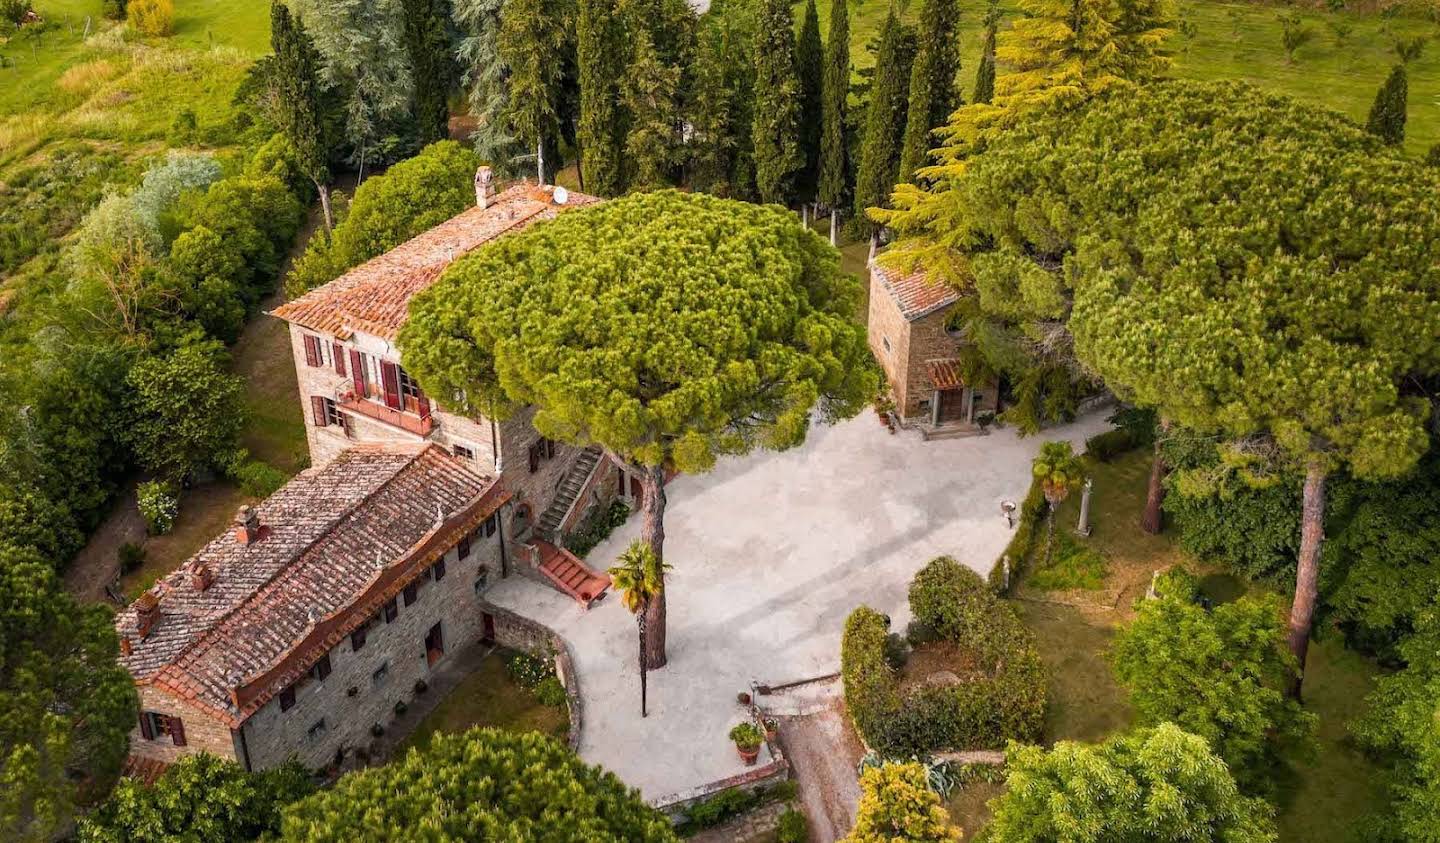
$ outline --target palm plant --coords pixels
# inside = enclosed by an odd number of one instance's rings
[[[1045,442],[1032,464],[1033,475],[1041,483],[1043,493],[1049,505],[1049,520],[1046,545],[1045,564],[1049,564],[1052,552],[1055,511],[1072,490],[1083,482],[1083,465],[1068,441]]]
[[[608,570],[613,587],[620,596],[622,604],[636,617],[639,634],[642,717],[647,716],[646,683],[646,614],[651,601],[660,595],[664,586],[664,573],[672,567],[660,561],[655,554],[651,545],[642,541],[636,541],[628,547]]]

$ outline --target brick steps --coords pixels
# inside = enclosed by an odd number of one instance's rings
[[[572,505],[587,483],[599,462],[602,454],[599,448],[592,446],[586,448],[580,455],[559,486],[555,498],[539,519],[538,528],[539,534],[552,538],[558,538],[557,533]]]
[[[534,544],[539,556],[539,570],[554,587],[576,600],[586,608],[603,598],[611,583],[609,576],[596,571],[569,552],[548,542],[536,540]]]

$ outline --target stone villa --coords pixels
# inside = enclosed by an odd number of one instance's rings
[[[271,497],[238,515],[233,530],[219,537],[117,615],[122,657],[138,686],[143,710],[131,738],[132,764],[165,765],[187,752],[206,751],[261,770],[295,757],[311,767],[324,767],[367,745],[445,654],[494,637],[493,620],[479,600],[490,583],[514,573],[532,577],[587,605],[603,596],[610,581],[557,545],[593,508],[638,494],[638,481],[597,449],[580,449],[540,437],[524,411],[502,421],[451,414],[408,375],[394,344],[412,296],[433,283],[453,260],[498,237],[599,199],[522,183],[496,194],[487,167],[476,175],[476,206],[274,311],[289,327],[312,465]]]
[[[869,267],[870,283],[867,333],[871,349],[884,371],[895,401],[895,412],[902,427],[917,427],[926,439],[978,433],[977,414],[997,412],[999,399],[997,383],[965,384],[957,357],[963,340],[946,327],[950,309],[959,300],[956,291],[949,286],[929,281],[919,270],[905,276],[872,260]]]

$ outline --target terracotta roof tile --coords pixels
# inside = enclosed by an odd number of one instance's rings
[[[352,269],[332,281],[278,307],[272,314],[279,318],[325,334],[346,338],[356,330],[392,341],[406,320],[409,299],[431,285],[451,262],[474,249],[509,232],[524,229],[535,222],[553,218],[563,210],[598,203],[598,198],[571,191],[565,205],[556,205],[549,197],[548,189],[520,183],[496,195],[485,208],[472,207],[387,252]]]
[[[374,613],[370,603],[390,598],[380,592],[397,591],[465,532],[497,509],[510,496],[498,481],[476,473],[432,443],[416,445],[356,445],[322,468],[306,470],[256,507],[262,530],[260,539],[244,545],[228,530],[153,587],[159,598],[159,616],[148,635],[140,637],[134,603],[116,616],[116,631],[130,640],[131,652],[120,659],[138,682],[154,684],[204,707],[234,727],[327,651],[329,644]],[[203,564],[213,576],[208,586],[198,591],[189,574]]]
[[[927,374],[931,382],[936,389],[944,390],[960,388],[965,385],[960,369],[959,361],[955,359],[936,359],[925,361]]]
[[[929,280],[923,270],[916,270],[902,276],[894,270],[886,268],[873,261],[870,266],[872,276],[896,303],[907,321],[912,321],[955,303],[959,299],[956,291],[948,285]]]

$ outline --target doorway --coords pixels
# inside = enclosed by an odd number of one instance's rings
[[[427,664],[432,666],[444,653],[442,626],[438,621],[427,633],[424,640]]]
[[[495,645],[495,620],[493,614],[486,612],[482,612],[482,642],[487,645]]]

